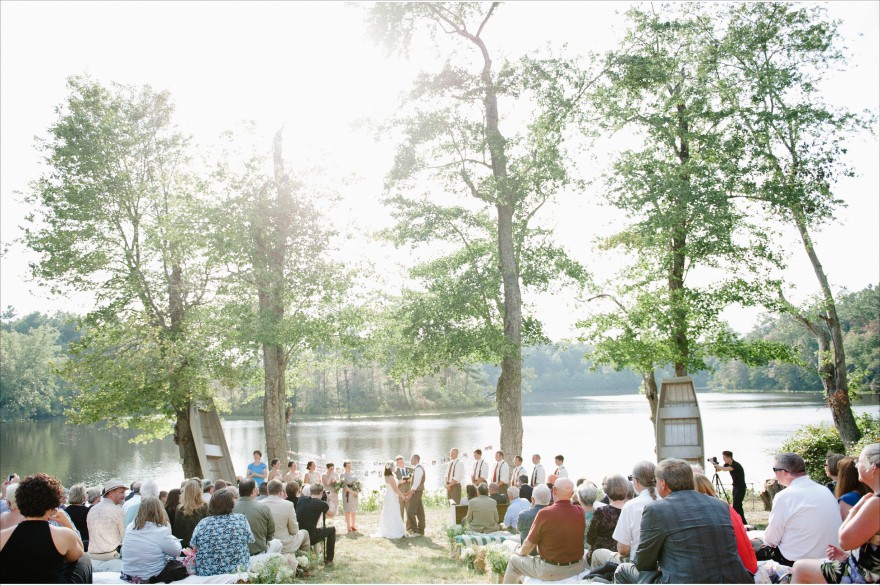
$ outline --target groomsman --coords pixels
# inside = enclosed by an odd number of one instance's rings
[[[525,475],[528,477],[528,473],[527,473],[522,465],[523,460],[521,456],[518,455],[514,457],[514,466],[513,470],[511,474],[511,485],[518,486],[518,481],[520,476]]]
[[[563,465],[564,461],[564,457],[560,454],[555,457],[555,462],[557,467],[554,473],[557,477],[568,477],[567,469]]]
[[[407,469],[403,455],[398,455],[395,459],[397,467],[395,474],[398,482],[398,486],[402,494],[406,494],[412,486],[412,469]],[[400,502],[400,511],[401,519],[405,519],[404,511],[406,510],[406,504],[402,499]]]
[[[500,450],[496,452],[495,457],[496,463],[493,471],[491,483],[497,483],[499,494],[506,495],[506,491],[509,485],[510,479],[510,467],[504,459],[504,452]]]
[[[530,485],[535,487],[546,482],[546,472],[540,462],[542,457],[538,454],[534,454],[532,457],[534,468],[532,473]]]
[[[458,459],[459,452],[457,448],[453,448],[450,452],[450,461],[446,477],[445,485],[447,492],[447,498],[453,501],[457,506],[461,501],[461,484],[464,479],[464,463]]]
[[[482,452],[479,448],[474,450],[474,465],[471,478],[472,484],[478,486],[483,483],[488,484],[488,464],[482,458]]]
[[[413,537],[417,535],[423,536],[425,531],[425,512],[422,499],[426,477],[425,472],[420,462],[420,455],[414,454],[411,458],[412,469],[411,482],[412,489],[405,493],[404,492],[407,515],[406,528],[408,537]]]

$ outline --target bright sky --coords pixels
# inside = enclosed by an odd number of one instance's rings
[[[415,72],[438,65],[425,51],[407,61],[388,59],[368,36],[358,6],[340,2],[1,2],[0,9],[0,238],[8,250],[0,261],[0,306],[14,305],[19,315],[32,311],[87,310],[86,299],[56,298],[27,280],[27,263],[35,259],[17,242],[27,210],[19,193],[41,172],[33,136],[43,136],[55,117],[54,108],[66,98],[65,77],[86,72],[103,83],[149,84],[159,90],[170,90],[177,107],[177,123],[202,144],[210,144],[220,133],[246,120],[256,120],[268,143],[277,128],[285,122],[285,153],[293,163],[319,163],[347,182],[340,188],[342,203],[333,215],[345,225],[366,230],[388,225],[389,218],[379,201],[394,144],[377,140],[358,122],[378,122],[394,112],[398,94],[407,89]],[[835,223],[816,236],[818,252],[834,286],[859,289],[880,279],[880,187],[877,136],[863,138],[848,146],[860,177],[840,183],[838,193],[848,204]],[[516,55],[545,46],[567,43],[572,52],[609,49],[622,34],[621,4],[605,2],[528,2],[504,5],[485,32],[487,43],[498,54]],[[827,5],[831,15],[844,21],[841,28],[852,56],[847,70],[826,81],[829,101],[856,110],[877,110],[880,103],[880,2],[835,2]],[[555,228],[559,241],[602,276],[612,275],[614,262],[597,262],[593,239],[614,229],[617,219],[611,210],[597,207],[595,194],[563,194],[542,220]],[[562,298],[534,298],[551,338],[566,337],[582,312]],[[369,259],[393,281],[403,261],[394,251],[377,243],[351,245],[351,260]],[[791,233],[792,256],[786,278],[797,287],[796,300],[815,292],[816,282],[800,245]],[[758,312],[733,309],[727,315],[736,330],[747,331]]]

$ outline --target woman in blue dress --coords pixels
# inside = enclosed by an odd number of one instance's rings
[[[190,544],[195,553],[195,565],[196,575],[205,576],[234,573],[247,570],[250,560],[248,545],[255,540],[245,515],[231,513],[235,502],[230,489],[222,489],[214,493],[209,504],[209,516],[200,521],[193,532]]]

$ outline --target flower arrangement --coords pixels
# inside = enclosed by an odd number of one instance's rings
[[[362,489],[362,486],[360,481],[356,479],[351,483],[352,484],[348,487],[355,492],[360,493]]]
[[[461,549],[459,559],[467,564],[469,568],[472,568],[474,561],[476,557],[476,548],[469,546]]]
[[[340,479],[332,484],[333,489],[338,492],[339,491],[343,489],[346,485],[345,481]]]
[[[451,548],[455,548],[458,544],[456,537],[463,534],[465,530],[462,524],[455,524],[454,525],[445,527],[445,532]]]
[[[503,575],[506,571],[511,554],[509,550],[502,544],[495,543],[486,546],[486,565],[491,572],[497,575]]]
[[[485,547],[477,547],[473,563],[473,567],[476,572],[483,574],[487,572],[487,551]]]
[[[278,584],[291,583],[294,581],[295,575],[284,556],[276,553],[268,554],[266,558],[251,565],[248,571],[248,579],[251,584]]]

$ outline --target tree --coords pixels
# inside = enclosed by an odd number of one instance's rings
[[[763,4],[736,5],[727,10],[729,26],[718,44],[719,88],[727,106],[736,113],[744,159],[755,171],[752,177],[752,197],[763,204],[765,213],[782,219],[796,229],[817,278],[822,299],[820,310],[811,314],[800,310],[785,299],[781,287],[779,307],[797,320],[816,338],[819,348],[818,370],[838,433],[849,446],[861,437],[850,406],[848,373],[844,340],[836,304],[827,275],[815,247],[813,232],[833,217],[834,210],[844,203],[835,196],[833,187],[838,178],[854,174],[845,161],[847,139],[854,133],[870,125],[873,116],[864,116],[828,106],[822,98],[820,81],[826,72],[845,63],[836,22],[828,20],[823,8],[780,2]]]
[[[377,3],[370,13],[374,31],[393,48],[406,48],[419,31],[446,33],[451,43],[442,71],[419,77],[396,125],[404,136],[388,180],[398,226],[388,234],[398,245],[432,245],[431,258],[413,270],[413,275],[424,288],[407,292],[407,311],[412,319],[409,335],[420,347],[422,365],[435,370],[442,364],[460,366],[485,360],[502,364],[495,395],[501,430],[500,447],[509,455],[520,453],[522,446],[522,344],[542,341],[540,323],[523,311],[523,287],[546,288],[558,274],[581,275],[581,270],[551,241],[549,232],[534,228],[534,217],[555,192],[570,183],[563,143],[564,130],[577,112],[576,105],[588,84],[583,73],[566,60],[529,58],[496,63],[482,35],[500,4],[460,3]],[[520,105],[506,116],[499,106],[500,97]],[[528,109],[524,130],[513,132],[519,115]],[[443,195],[463,198],[460,205],[444,204]],[[462,46],[469,51],[459,63],[452,57]],[[414,192],[424,189],[421,199]]]
[[[227,193],[214,212],[215,255],[231,269],[232,278],[221,289],[225,302],[221,322],[231,344],[249,353],[258,349],[262,354],[264,391],[263,408],[268,460],[288,458],[287,426],[291,415],[287,399],[287,372],[291,358],[308,349],[332,343],[354,314],[342,310],[346,305],[344,295],[351,285],[351,274],[330,258],[332,230],[318,208],[309,201],[315,186],[308,183],[306,175],[295,177],[286,170],[282,152],[282,133],[280,129],[274,139],[271,155],[255,153],[239,167],[222,160],[217,173],[218,188]]]
[[[189,408],[199,401],[211,401],[205,339],[199,331],[214,269],[207,261],[202,185],[188,169],[189,143],[172,125],[173,106],[168,93],[119,85],[108,88],[83,76],[68,79],[69,97],[57,110],[58,119],[49,129],[49,138],[39,143],[47,170],[33,185],[26,200],[37,210],[28,219],[25,241],[41,258],[32,267],[34,277],[58,290],[92,293],[98,308],[85,316],[83,337],[71,345],[72,356],[61,371],[75,386],[77,393],[68,414],[75,423],[105,421],[113,425],[142,429],[141,440],[159,437],[173,430],[186,477],[203,475],[189,426]]]
[[[602,247],[618,250],[634,260],[621,271],[613,290],[609,285],[596,288],[600,296],[615,299],[613,311],[595,314],[580,324],[589,330],[585,339],[595,344],[593,360],[619,368],[629,365],[642,374],[648,399],[653,407],[656,396],[655,368],[672,363],[676,377],[707,368],[707,357],[741,357],[752,363],[763,363],[787,351],[781,346],[739,340],[719,316],[729,304],[755,305],[768,297],[768,271],[780,262],[767,248],[768,233],[750,219],[737,201],[743,169],[737,159],[742,147],[727,130],[731,117],[715,96],[714,79],[715,55],[707,36],[713,25],[712,15],[699,5],[689,4],[673,7],[664,6],[661,13],[634,8],[626,12],[631,25],[619,48],[607,54],[604,79],[589,96],[601,126],[610,132],[628,129],[641,139],[639,147],[620,152],[607,176],[607,201],[627,214],[630,222],[625,229],[603,240]]]
[[[0,370],[0,419],[22,419],[51,415],[59,385],[51,364],[63,358],[57,341],[59,332],[45,323],[24,333],[13,330],[0,332],[0,362],[3,366]]]

